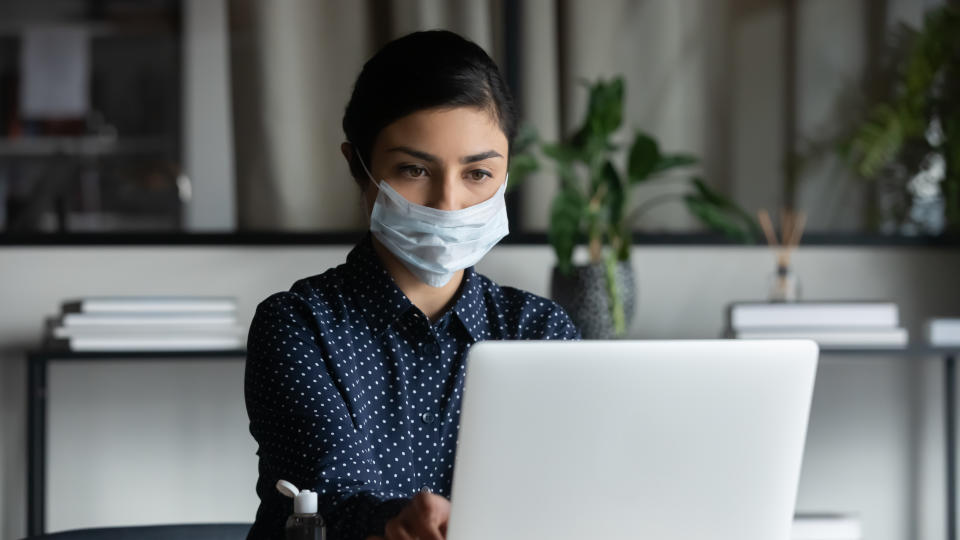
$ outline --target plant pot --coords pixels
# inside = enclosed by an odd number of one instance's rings
[[[624,337],[631,324],[636,304],[636,288],[633,270],[630,262],[616,262],[613,275],[616,282],[614,289],[622,305],[623,324],[624,332],[617,333],[608,285],[606,264],[598,263],[574,267],[570,275],[563,274],[554,266],[551,283],[551,298],[564,308],[581,332],[584,339],[607,339]]]

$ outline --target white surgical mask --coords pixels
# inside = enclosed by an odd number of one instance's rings
[[[361,165],[379,190],[370,218],[370,230],[382,244],[422,281],[433,287],[440,287],[448,283],[456,272],[475,264],[509,232],[504,194],[509,176],[490,199],[460,210],[441,210],[412,203],[397,192],[384,179],[377,183],[361,159]]]

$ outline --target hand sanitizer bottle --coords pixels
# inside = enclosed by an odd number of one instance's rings
[[[279,480],[276,485],[277,489],[285,495],[294,499],[294,512],[288,519],[285,526],[285,540],[326,540],[326,533],[325,524],[322,518],[317,512],[317,493],[307,490],[300,490],[290,482],[283,480]]]

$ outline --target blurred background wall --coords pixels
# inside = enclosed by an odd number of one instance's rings
[[[23,232],[145,231],[296,232],[352,231],[364,227],[358,197],[339,150],[342,112],[363,61],[388,40],[418,29],[449,28],[477,41],[498,62],[515,94],[524,122],[547,141],[570,135],[584,119],[588,82],[622,76],[626,84],[624,126],[616,138],[625,143],[636,129],[652,133],[665,151],[688,152],[701,159],[694,173],[745,208],[793,206],[809,214],[809,230],[821,233],[878,232],[870,214],[878,194],[836,156],[837,141],[863,117],[866,99],[876,94],[900,25],[921,26],[924,14],[946,0],[608,0],[598,3],[575,0],[367,0],[359,1],[149,0],[134,3],[117,0],[9,0],[0,6],[0,198],[9,200],[0,213],[0,231]],[[88,37],[91,91],[71,122],[40,122],[17,107],[26,37],[51,26]],[[556,175],[547,169],[512,196],[515,231],[545,231]],[[635,224],[642,231],[690,232],[703,229],[676,200],[654,208]],[[666,193],[684,193],[686,185],[668,178],[642,185],[634,195],[638,202]],[[794,153],[803,162],[789,167]]]
[[[624,74],[627,85],[625,138],[634,127],[655,133],[664,149],[699,154],[705,179],[748,209],[781,207],[790,195],[811,217],[811,229],[828,234],[864,231],[870,190],[830,153],[800,172],[794,188],[788,188],[784,163],[788,150],[806,151],[833,135],[841,118],[854,111],[843,96],[859,97],[886,30],[901,20],[916,25],[936,0],[684,0],[364,1],[148,0],[137,5],[153,14],[124,12],[133,3],[101,2],[110,24],[92,24],[94,74],[121,73],[94,88],[114,124],[33,147],[13,138],[0,140],[0,190],[26,206],[4,205],[5,231],[62,232],[343,232],[363,227],[357,194],[339,153],[341,113],[360,65],[380,44],[411,30],[441,26],[462,32],[485,47],[509,74],[526,120],[547,139],[569,134],[584,114],[584,79]],[[49,529],[174,521],[251,521],[255,507],[256,459],[242,404],[242,359],[198,362],[87,362],[51,367]],[[34,245],[12,242],[0,248],[0,540],[13,540],[25,534],[25,351],[39,343],[43,317],[55,314],[65,298],[106,294],[191,294],[236,296],[244,325],[261,299],[301,278],[342,262],[349,245],[181,245],[159,246]],[[799,510],[860,513],[869,539],[944,538],[941,365],[938,359],[824,357],[819,376],[799,498]],[[632,259],[639,283],[639,306],[630,336],[641,338],[714,338],[721,332],[728,302],[763,298],[773,262],[765,247],[718,245],[635,245]],[[898,302],[905,326],[918,338],[924,318],[958,311],[960,255],[953,246],[862,244],[802,247],[794,259],[807,299],[888,299]],[[479,267],[499,282],[546,295],[553,254],[546,244],[499,245]],[[85,2],[13,0],[0,4],[0,71],[14,65],[23,28],[50,19],[86,20]],[[531,179],[516,198],[516,232],[543,231],[556,181],[548,172]],[[58,221],[57,196],[22,190],[48,175],[91,187],[76,208],[97,211]],[[699,226],[672,202],[649,212],[638,225],[644,231],[690,232]],[[785,51],[789,20],[796,24],[794,108],[786,107]],[[678,188],[669,182],[645,186],[636,196],[643,200]],[[786,139],[789,114],[796,122],[792,146]],[[46,170],[56,164],[79,174]],[[507,13],[518,28],[506,32]],[[40,203],[23,203],[25,193]]]

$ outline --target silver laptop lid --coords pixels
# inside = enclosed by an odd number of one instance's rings
[[[812,341],[706,341],[481,342],[470,349],[452,491],[452,512],[447,536],[450,540],[569,539],[643,539],[782,540],[789,538],[819,349]]]

